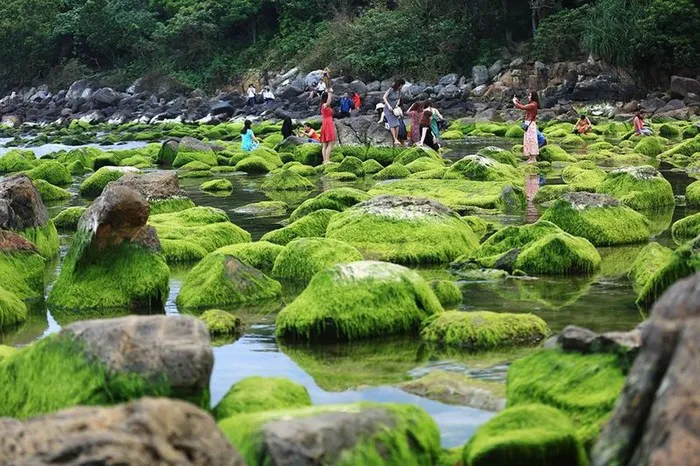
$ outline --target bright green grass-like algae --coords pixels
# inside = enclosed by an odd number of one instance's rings
[[[312,404],[309,394],[304,386],[285,378],[277,377],[269,377],[251,376],[243,379],[232,386],[213,410],[214,418],[221,420],[236,415],[266,411],[306,407]]]

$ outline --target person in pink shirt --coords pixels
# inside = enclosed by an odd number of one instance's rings
[[[525,132],[523,143],[523,150],[528,159],[527,163],[534,163],[539,153],[539,147],[537,133],[536,118],[540,105],[536,90],[529,93],[529,102],[523,105],[514,95],[513,100],[515,108],[525,111],[523,125]]]
[[[653,131],[649,128],[644,127],[644,119],[643,114],[640,110],[633,119],[634,131],[636,136],[649,136],[653,134]]]

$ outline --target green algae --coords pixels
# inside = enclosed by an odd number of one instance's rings
[[[431,288],[444,308],[450,308],[461,304],[463,300],[462,292],[455,282],[447,280],[433,280],[429,283]]]
[[[363,161],[363,170],[366,175],[372,175],[377,173],[383,169],[383,166],[377,161],[373,159],[370,159]]]
[[[700,207],[700,181],[696,181],[687,186],[685,194],[686,198],[687,205],[693,207]]]
[[[501,163],[489,158],[477,155],[469,155],[459,160],[450,166],[444,176],[445,179],[462,179],[476,181],[483,181],[506,182],[516,185],[523,185],[523,177],[519,170],[511,165]]]
[[[16,231],[16,233],[28,240],[35,246],[40,255],[47,259],[52,259],[58,255],[60,246],[58,233],[53,221],[49,220],[45,225],[36,227],[31,227],[20,231]]]
[[[498,465],[521,466],[588,466],[586,453],[571,421],[564,413],[552,407],[534,403],[508,408],[488,421],[480,427],[464,448],[462,459],[464,466],[493,466]]]
[[[323,209],[313,211],[284,227],[267,233],[261,237],[261,241],[266,241],[280,245],[286,245],[293,240],[297,238],[312,237],[324,237],[326,234],[327,227],[332,217],[338,214],[336,210]]]
[[[435,344],[461,347],[473,351],[493,349],[511,345],[532,345],[542,340],[551,333],[546,323],[540,318],[532,314],[518,314],[500,313],[485,311],[468,312],[456,311],[448,311],[431,316],[424,321],[421,336],[424,341]]]
[[[46,161],[42,161],[34,168],[26,172],[26,175],[33,180],[44,180],[53,185],[60,186],[65,186],[70,184],[73,182],[73,178],[71,174],[65,166],[59,162],[52,160],[48,160]]]
[[[34,186],[39,193],[43,202],[46,203],[52,201],[58,201],[63,200],[70,199],[72,195],[70,192],[62,188],[55,186],[48,182],[42,179],[37,179],[32,182]]]
[[[33,153],[31,159],[28,158],[19,151],[17,150],[11,150],[1,157],[0,158],[0,173],[7,174],[31,170],[33,166],[31,162],[34,158]]]
[[[545,185],[540,187],[533,199],[534,204],[541,204],[558,199],[560,197],[564,194],[575,191],[574,187],[567,184],[563,184],[559,185]]]
[[[569,165],[562,170],[562,179],[575,191],[588,191],[595,192],[596,188],[601,184],[606,177],[606,173],[597,167],[593,162],[588,161],[584,161]]]
[[[170,198],[149,200],[150,211],[150,215],[154,215],[168,213],[179,212],[190,208],[195,207],[195,203],[188,197],[174,197]]]
[[[233,245],[225,246],[216,250],[215,253],[231,255],[236,257],[243,262],[251,266],[264,272],[271,272],[277,258],[285,248],[283,246],[266,241],[256,241],[258,242],[242,243]]]
[[[618,199],[624,204],[636,210],[657,209],[664,206],[671,206],[675,203],[673,191],[670,183],[655,169],[649,165],[635,168],[625,168],[611,171],[597,189],[599,193],[608,194]]]
[[[291,169],[283,169],[269,175],[263,183],[261,187],[264,190],[310,190],[314,188],[314,185],[302,175]]]
[[[63,210],[52,219],[58,231],[76,231],[80,219],[87,208],[80,206],[72,206]]]
[[[436,160],[429,157],[422,157],[413,161],[404,167],[412,174],[442,168],[444,167],[444,162],[440,162]]]
[[[230,180],[224,179],[215,179],[202,183],[199,188],[199,189],[206,192],[219,192],[223,191],[225,192],[229,192],[233,190],[233,186]]]
[[[555,275],[586,274],[594,272],[600,267],[601,259],[599,254],[593,245],[584,238],[573,236],[563,232],[548,235],[529,244],[521,251],[514,265],[515,269],[522,270],[530,274]]]
[[[2,345],[0,345],[0,362],[1,364],[2,360],[8,358],[13,355],[17,353],[18,351],[17,349],[10,346]]]
[[[403,165],[396,162],[384,168],[373,176],[376,179],[381,180],[402,179],[407,177],[412,173]]]
[[[311,199],[306,200],[296,209],[291,214],[289,220],[293,222],[312,212],[322,209],[326,209],[338,211],[342,211],[360,202],[371,199],[371,195],[363,191],[353,188],[343,187],[341,188],[336,188],[326,191]]]
[[[212,337],[232,335],[236,333],[240,326],[240,319],[239,319],[230,313],[219,309],[211,309],[202,313],[198,318],[203,321]]]
[[[243,379],[232,386],[213,410],[213,414],[217,420],[222,420],[235,415],[306,407],[312,405],[311,399],[305,387],[288,379],[277,377],[267,377],[251,376]]]
[[[642,290],[651,280],[656,272],[664,266],[669,260],[673,251],[669,248],[663,246],[654,242],[647,245],[639,251],[631,267],[628,275],[636,290]]]
[[[0,276],[2,280],[0,287],[17,296],[20,300],[37,299],[42,298],[44,294],[44,271],[46,263],[46,259],[37,253],[30,251],[0,251]]]
[[[337,264],[343,264],[362,260],[362,254],[355,248],[341,241],[325,238],[299,238],[288,243],[276,258],[272,272],[272,277],[290,281],[309,282],[315,274]]]
[[[315,275],[305,290],[279,313],[276,322],[276,333],[279,338],[294,340],[354,340],[364,338],[417,331],[422,320],[431,315],[442,312],[442,306],[426,281],[415,272],[398,265],[371,261],[364,261],[334,266]]]
[[[263,157],[251,155],[238,162],[235,166],[235,170],[245,172],[249,174],[266,174],[276,169],[277,165]]]
[[[125,172],[120,170],[116,170],[110,167],[102,167],[83,181],[79,188],[79,193],[84,196],[91,197],[98,197],[107,184],[112,181],[115,181],[124,176]]]
[[[700,213],[694,214],[679,220],[672,225],[672,236],[675,242],[679,244],[686,242],[700,235]]]
[[[24,322],[27,320],[27,309],[25,304],[18,296],[11,292],[0,286],[0,329],[11,327],[15,326]]]

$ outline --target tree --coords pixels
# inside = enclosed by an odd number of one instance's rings
[[[538,25],[547,10],[553,10],[556,6],[556,0],[528,0],[531,12],[531,20],[533,37],[536,34]]]

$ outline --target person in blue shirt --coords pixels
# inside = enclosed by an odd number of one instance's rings
[[[255,136],[251,128],[252,124],[251,120],[246,120],[243,128],[241,131],[241,141],[242,139],[241,147],[243,151],[249,152],[253,151],[258,148],[259,142]]]
[[[342,118],[350,116],[351,112],[354,108],[354,104],[352,92],[348,90],[348,93],[340,99],[339,112],[337,116],[338,118]]]

